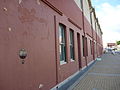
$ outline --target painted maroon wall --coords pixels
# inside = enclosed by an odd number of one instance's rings
[[[40,6],[34,0],[24,1],[19,5],[17,0],[7,1],[9,0],[1,0],[0,3],[0,90],[39,90],[39,85],[43,83],[43,90],[47,90],[51,88],[56,85],[56,69],[55,48],[55,41],[54,22],[54,18],[53,14],[57,14],[46,5],[41,2]],[[27,57],[25,60],[25,64],[21,64],[21,60],[19,57],[19,50],[21,49],[24,48],[27,52]]]
[[[47,0],[51,3],[57,8],[61,11],[68,17],[72,19],[80,28],[81,26],[82,31],[83,29],[83,25],[82,16],[82,12],[81,11],[73,0]],[[72,10],[71,11],[71,9],[72,9]]]
[[[84,16],[84,25],[85,33],[89,35],[91,38],[92,36],[92,29],[90,24],[86,18]]]

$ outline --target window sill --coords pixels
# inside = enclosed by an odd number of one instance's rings
[[[76,60],[71,59],[71,62],[74,62]]]
[[[68,63],[64,61],[60,61],[60,65],[63,65]]]

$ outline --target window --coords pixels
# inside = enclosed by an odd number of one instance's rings
[[[82,39],[83,51],[83,56],[88,56],[88,48],[87,41],[87,37],[83,36],[82,35]]]
[[[94,52],[96,55],[96,42],[94,42]]]
[[[81,62],[81,46],[80,42],[81,44],[80,39],[80,35],[81,34],[77,33],[77,40],[78,52],[78,57],[79,69],[82,67]]]
[[[85,48],[84,44],[85,44],[84,40],[84,36],[82,36],[82,42],[83,52],[83,56],[85,56]]]
[[[70,58],[71,60],[75,60],[74,55],[74,33],[72,29],[70,29]]]
[[[92,41],[90,39],[90,43],[91,55],[92,53]]]
[[[60,59],[60,64],[65,64],[66,62],[66,32],[65,31],[66,27],[64,25],[60,24],[59,25],[59,45]]]
[[[86,49],[85,53],[86,51],[85,55],[88,56],[88,46],[87,41],[87,37],[85,37],[85,45],[86,46],[85,49],[86,47],[85,51]]]

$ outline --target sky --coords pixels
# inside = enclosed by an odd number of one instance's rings
[[[96,11],[96,15],[98,18],[101,28],[103,32],[103,42],[104,48],[107,44],[108,43],[115,43],[115,42],[120,40],[120,0],[91,0],[92,4]]]

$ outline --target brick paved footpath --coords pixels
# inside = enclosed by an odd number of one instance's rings
[[[102,56],[102,60],[101,61],[97,61],[95,65],[83,76],[85,77],[79,77],[81,78],[77,81],[76,82],[75,84],[71,86],[68,90],[120,90],[120,55],[116,54],[116,55],[109,54],[105,54]]]

